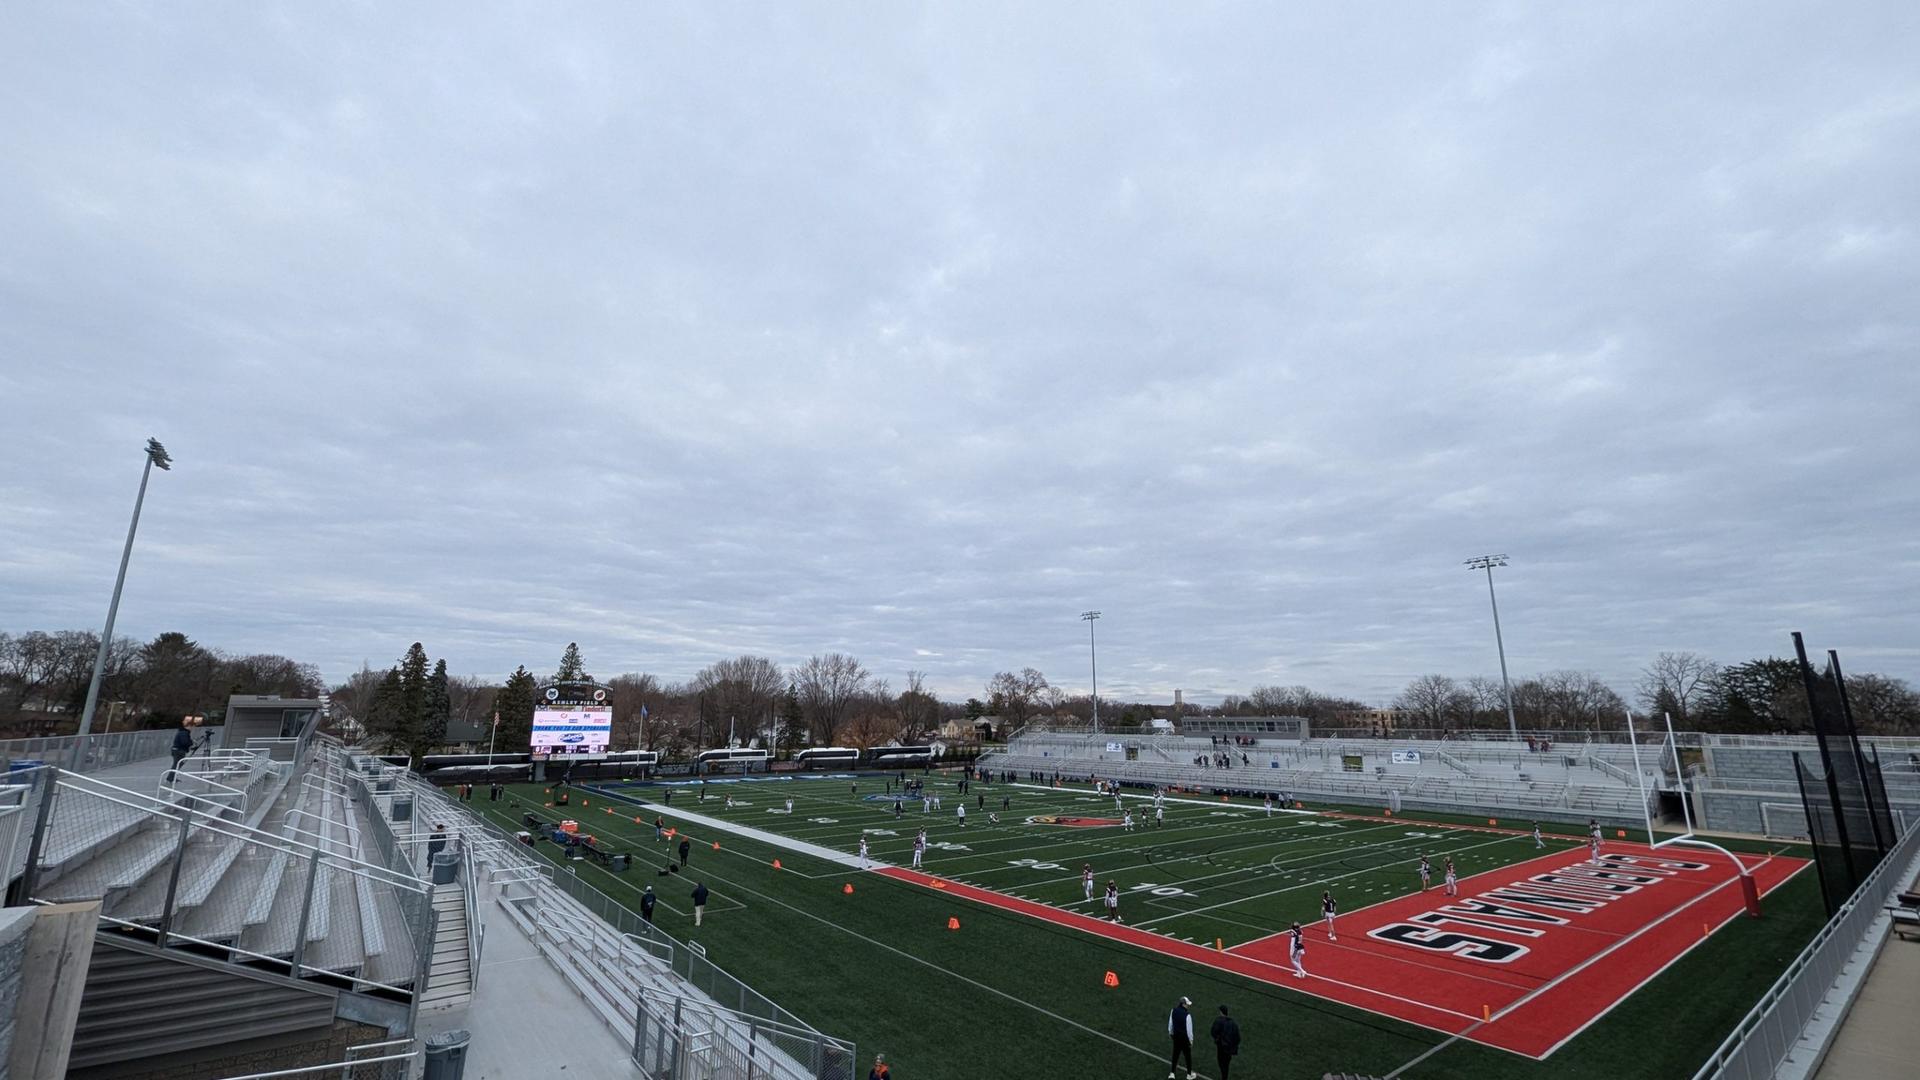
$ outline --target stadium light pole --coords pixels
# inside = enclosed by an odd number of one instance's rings
[[[145,448],[145,463],[134,510],[118,571],[104,630],[100,642],[77,734],[83,736],[89,734],[107,656],[111,645],[113,630],[133,542],[151,470],[156,466],[165,471],[170,469],[172,460],[161,443],[150,437]]]
[[[1509,558],[1504,554],[1480,556],[1467,560],[1465,565],[1471,569],[1481,569],[1486,572],[1496,637],[1496,643],[1502,674],[1504,700],[1512,737],[1518,742],[1519,736],[1511,696],[1511,690],[1498,616],[1497,599],[1494,589],[1492,569],[1497,566],[1506,566]]]
[[[1097,654],[1095,645],[1094,622],[1102,616],[1099,610],[1090,610],[1082,613],[1081,619],[1089,624],[1090,668],[1092,683],[1092,727],[1095,734],[1100,732],[1098,709],[1097,680]]]

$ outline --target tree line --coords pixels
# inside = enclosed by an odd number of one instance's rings
[[[1635,712],[1654,719],[1669,714],[1677,730],[1729,733],[1805,734],[1813,731],[1804,684],[1797,660],[1769,657],[1724,665],[1695,652],[1662,652],[1641,672],[1632,689]],[[1512,682],[1513,716],[1523,730],[1623,730],[1629,701],[1591,672],[1558,670]],[[1441,729],[1506,728],[1506,695],[1499,679],[1481,676],[1458,680],[1439,673],[1414,678],[1393,702],[1397,726]],[[1849,705],[1862,735],[1920,735],[1920,696],[1904,680],[1870,672],[1846,674],[1845,682]]]
[[[115,637],[108,651],[92,730],[173,727],[183,716],[222,716],[228,696],[238,694],[276,694],[306,699],[317,696],[325,686],[317,667],[275,654],[235,654],[205,647],[181,632],[166,632],[145,643],[129,637]],[[0,633],[0,732],[12,738],[66,733],[76,731],[101,639],[97,632],[72,631]]]

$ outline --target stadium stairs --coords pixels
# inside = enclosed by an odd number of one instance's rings
[[[579,997],[627,1045],[634,1046],[648,1075],[674,1075],[697,1043],[704,1076],[804,1080],[834,1075],[835,1063],[844,1059],[844,1074],[853,1075],[853,1045],[827,1037],[705,961],[696,948],[672,940],[636,914],[584,882],[568,867],[558,866],[416,774],[368,756],[352,756],[348,765],[375,783],[369,808],[386,819],[402,846],[424,856],[417,842],[437,831],[470,857],[480,904],[475,920],[497,911],[510,918]],[[429,981],[425,1005],[441,1005],[437,983]],[[477,937],[471,962],[475,971],[485,944]],[[394,804],[406,804],[405,818],[393,819]]]
[[[309,1043],[343,1025],[372,1025],[397,1035],[411,1034],[434,918],[429,886],[389,867],[369,839],[365,808],[354,801],[339,749],[320,738],[250,740],[243,748],[206,748],[172,770],[168,753],[172,731],[82,739],[71,746],[0,744],[12,764],[12,810],[0,799],[0,845],[6,845],[9,895],[16,904],[99,900],[101,914],[72,1046],[69,1077],[105,1076],[132,1062],[162,1062],[191,1074],[193,1060],[217,1058],[231,1044]],[[184,1007],[154,1008],[161,1001],[184,1003]]]

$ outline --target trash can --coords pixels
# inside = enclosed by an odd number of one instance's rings
[[[424,1080],[462,1080],[464,1064],[471,1033],[463,1028],[451,1031],[429,1037],[424,1040],[425,1050],[425,1063]]]
[[[398,796],[392,800],[391,809],[391,820],[395,822],[410,821],[412,814],[413,801],[411,797]]]
[[[455,853],[443,850],[434,854],[431,858],[431,880],[434,885],[451,884],[456,882],[458,874],[459,856]]]

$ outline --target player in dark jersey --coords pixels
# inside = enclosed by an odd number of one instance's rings
[[[1323,915],[1330,941],[1337,941],[1337,936],[1334,929],[1337,912],[1337,903],[1332,897],[1330,891],[1323,891],[1322,904]]]

